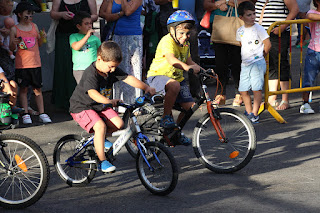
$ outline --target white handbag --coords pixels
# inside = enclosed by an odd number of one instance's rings
[[[55,34],[57,26],[59,22],[59,20],[52,19],[49,30],[48,29],[47,38],[47,43],[46,50],[47,54],[49,54],[54,51],[55,47]]]

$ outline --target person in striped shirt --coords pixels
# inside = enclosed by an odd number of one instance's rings
[[[271,31],[270,35],[270,39],[272,46],[269,55],[269,91],[277,91],[278,83],[279,79],[278,74],[278,61],[279,45],[278,41],[279,27],[281,32],[281,47],[280,80],[280,84],[281,90],[285,90],[289,89],[290,68],[288,61],[288,49],[290,46],[290,33],[287,25],[282,25],[274,27]],[[294,20],[297,15],[299,11],[298,5],[296,0],[256,0],[255,9],[256,7],[256,21],[260,24],[267,30],[270,26],[272,24],[277,21]],[[277,96],[275,95],[269,97],[269,103],[273,106],[278,110],[284,110],[290,108],[289,101],[289,94],[282,94],[282,100],[279,105],[277,101]]]

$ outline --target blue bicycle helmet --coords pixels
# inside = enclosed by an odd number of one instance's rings
[[[174,27],[175,31],[174,35],[173,35],[170,33],[172,37],[177,44],[182,47],[184,45],[180,43],[176,38],[175,36],[176,32],[176,26],[177,26],[182,23],[191,23],[193,26],[195,23],[195,21],[193,17],[188,11],[182,10],[177,10],[168,18],[167,23],[167,28],[169,33],[170,31],[170,27]]]
[[[168,18],[167,23],[167,27],[168,25],[172,26],[176,26],[184,22],[189,22],[193,24],[195,24],[195,21],[193,17],[188,11],[184,10],[177,10]]]

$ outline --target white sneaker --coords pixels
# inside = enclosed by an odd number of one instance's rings
[[[51,123],[52,122],[50,118],[47,114],[43,113],[44,114],[40,114],[39,117],[39,121],[45,123]]]
[[[31,118],[29,114],[26,114],[22,116],[23,124],[32,124],[32,122]]]
[[[311,107],[309,103],[307,103],[303,104],[300,108],[300,113],[305,114],[313,114],[314,112],[314,111]]]

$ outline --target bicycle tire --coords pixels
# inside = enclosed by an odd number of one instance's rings
[[[70,165],[65,161],[74,154],[77,146],[79,146],[81,139],[80,135],[66,135],[58,141],[55,147],[53,155],[53,159],[56,170],[60,178],[70,186],[85,186],[91,182],[94,177],[96,173],[97,167],[97,163],[87,164],[82,164]],[[93,146],[89,145],[81,152],[77,155],[75,160],[78,161],[93,160],[97,160],[94,153]]]
[[[210,120],[209,113],[205,114],[198,122],[194,130],[192,143],[195,154],[199,161],[207,168],[217,173],[232,173],[241,169],[247,165],[253,157],[256,147],[256,134],[251,122],[247,118],[246,116],[235,110],[230,108],[218,108],[221,118],[220,123],[223,130],[228,140],[227,144],[219,141],[219,138]]]
[[[162,111],[158,109],[157,109],[152,105],[146,105],[142,107],[141,108],[137,116],[137,120],[143,134],[145,135],[150,139],[156,140],[159,134],[158,132],[159,126],[159,122],[156,122],[161,119]],[[134,138],[131,138],[125,145],[126,148],[128,152],[133,158],[137,158],[138,149],[135,142]],[[125,126],[129,125],[129,113],[125,113],[123,117],[123,119]]]
[[[167,195],[172,192],[175,188],[177,184],[178,178],[178,168],[175,160],[173,156],[167,148],[163,145],[159,143],[153,142],[148,143],[144,144],[145,148],[144,153],[150,164],[155,170],[151,172],[142,155],[139,151],[136,160],[136,167],[139,178],[146,189],[153,194],[162,196]],[[157,156],[163,166],[161,166],[154,155],[155,152]]]
[[[35,203],[42,197],[46,190],[50,179],[50,171],[48,161],[42,149],[31,139],[21,135],[13,134],[4,134],[0,136],[0,141],[7,145],[0,150],[5,155],[10,171],[0,170],[0,206],[9,209],[20,209],[25,208]]]

